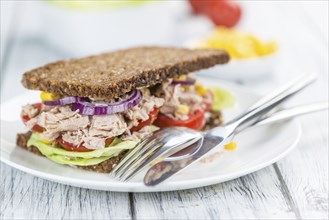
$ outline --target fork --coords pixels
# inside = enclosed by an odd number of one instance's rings
[[[124,158],[113,170],[110,175],[119,180],[127,181],[136,175],[146,167],[149,167],[189,146],[202,138],[203,133],[184,128],[176,127],[170,127],[172,128],[161,129],[151,136],[142,141],[139,145],[130,152]],[[226,128],[227,134],[232,134],[236,129],[250,126],[275,107],[290,97],[295,94],[315,80],[315,75],[306,74],[291,82],[267,96],[261,99],[233,120],[228,124],[226,124]],[[216,131],[224,129],[222,127],[218,127]]]
[[[246,128],[257,127],[265,125],[294,118],[294,117],[315,112],[319,111],[328,110],[329,106],[328,102],[318,102],[316,103],[306,104],[284,109],[280,109],[279,111],[276,111],[268,115],[264,115],[262,118],[251,125],[243,129],[237,130],[234,135],[238,134],[246,129]],[[198,145],[192,144],[192,145],[169,157],[164,159],[163,161],[176,161],[185,159],[191,157],[195,154],[197,153],[201,146],[200,144]],[[193,129],[192,131],[189,132],[193,132]],[[234,139],[234,137],[231,138]]]
[[[109,175],[116,178],[122,178],[125,173],[130,174],[131,168],[135,166],[136,172],[144,167],[142,164],[149,158],[157,158],[157,160],[151,160],[154,164],[159,161],[167,157],[176,153],[194,143],[202,137],[201,133],[193,131],[186,130],[181,127],[170,127],[162,129],[156,131],[150,136],[145,139],[138,145],[129,152],[127,154],[114,168]]]

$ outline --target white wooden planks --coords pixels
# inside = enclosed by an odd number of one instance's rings
[[[314,115],[304,116],[300,119],[303,129],[303,136],[297,149],[291,153],[288,157],[278,162],[276,169],[281,173],[282,179],[290,193],[293,202],[295,203],[301,218],[306,219],[324,219],[328,218],[328,122],[328,112],[323,112]],[[298,4],[292,4],[282,9],[282,15],[285,13],[291,13],[299,15],[291,18],[290,22],[282,24],[282,29],[286,31],[291,30],[300,37],[292,36],[287,37],[287,41],[291,42],[289,53],[290,71],[294,69],[301,69],[313,71],[318,75],[318,81],[307,90],[293,100],[293,103],[306,103],[321,100],[328,100],[328,39],[323,32],[315,27],[315,22],[307,9],[304,11],[300,9]],[[323,39],[327,39],[326,43]]]
[[[305,116],[301,120],[304,133],[303,138],[296,150],[275,165],[238,179],[217,185],[196,189],[173,192],[157,193],[116,193],[82,189],[62,185],[37,178],[14,169],[1,163],[0,208],[0,219],[10,219],[14,218],[29,219],[33,218],[46,219],[157,219],[295,219],[328,219],[328,117],[327,112],[315,115]],[[318,74],[319,80],[315,85],[294,99],[291,104],[297,104],[311,102],[315,100],[328,100],[328,37],[324,35],[325,31],[317,29],[326,28],[321,22],[319,27],[313,27],[315,14],[309,15],[310,11],[307,7],[307,3],[303,11],[299,2],[276,2],[249,1],[244,3],[250,19],[241,25],[255,30],[260,28],[262,33],[276,34],[282,46],[282,58],[278,70],[272,78],[257,82],[250,82],[253,88],[262,93],[281,84],[305,70],[313,70]],[[1,88],[2,93],[10,87],[19,85],[19,75],[25,70],[56,58],[59,54],[53,54],[54,49],[38,44],[33,41],[13,43],[7,60],[6,77],[1,79],[6,81],[5,88]],[[328,2],[322,2],[324,6],[328,7]],[[7,93],[6,96],[15,95]],[[14,92],[19,93],[20,89]]]
[[[173,192],[158,193],[138,194],[134,194],[135,207],[137,219],[229,219],[247,219],[272,218],[277,219],[281,218],[288,219],[296,219],[297,217],[294,211],[294,204],[289,203],[285,194],[281,189],[281,184],[273,167],[269,167],[262,170],[238,179],[217,185],[195,189]]]
[[[0,217],[2,219],[90,219],[130,219],[131,217],[128,193],[124,193],[106,192],[72,187],[47,181],[24,173],[1,163],[1,187],[0,196],[1,200]]]
[[[301,120],[303,127],[314,127],[307,131],[308,133],[302,139],[298,148],[294,151],[285,159],[278,162],[278,168],[295,204],[299,211],[302,218],[307,219],[324,219],[328,218],[328,117],[325,112],[312,117],[310,116]]]

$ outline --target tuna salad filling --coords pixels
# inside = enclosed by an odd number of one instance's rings
[[[97,99],[81,97],[61,97],[55,94],[41,92],[42,103],[29,104],[22,107],[21,116],[25,126],[33,133],[26,146],[35,146],[45,156],[57,163],[63,164],[83,166],[95,165],[125,152],[134,147],[144,138],[152,133],[158,127],[182,126],[197,130],[201,130],[205,128],[206,121],[209,114],[220,116],[220,106],[228,95],[220,90],[212,90],[199,83],[192,76],[188,75],[172,79],[149,88],[136,89],[120,98],[114,99]]]
[[[139,139],[143,138],[151,133],[150,129],[145,128],[143,129],[131,131],[133,127],[138,125],[142,121],[148,120],[152,111],[161,107],[164,102],[163,98],[152,96],[149,91],[145,89],[143,93],[143,98],[140,103],[127,111],[106,115],[84,115],[79,113],[79,110],[73,110],[70,105],[56,106],[51,106],[43,104],[30,104],[23,106],[21,115],[23,119],[27,117],[30,119],[25,122],[27,128],[33,131],[40,132],[40,137],[49,142],[53,142],[59,138],[63,141],[74,146],[78,146],[82,144],[86,149],[101,149],[106,147],[107,139],[117,137],[122,135],[122,140],[126,140]]]
[[[158,97],[162,97],[165,101],[163,105],[160,109],[160,113],[161,113],[171,118],[176,119],[187,120],[190,114],[192,114],[198,110],[207,110],[207,103],[209,106],[212,102],[212,97],[211,92],[206,90],[203,94],[197,91],[197,88],[200,88],[201,85],[197,83],[192,85],[186,86],[179,84],[172,84],[173,80],[169,80],[164,83],[157,89],[156,94]]]

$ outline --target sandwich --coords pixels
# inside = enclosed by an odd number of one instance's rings
[[[36,154],[44,156],[56,163],[98,172],[108,173],[130,149],[134,148],[141,140],[159,128],[174,126],[183,126],[198,130],[203,130],[220,124],[222,120],[220,109],[213,108],[216,97],[212,91],[196,80],[192,72],[229,62],[229,56],[225,51],[217,50],[194,50],[178,48],[150,47],[137,47],[83,58],[59,61],[34,69],[23,74],[22,83],[26,88],[40,91],[40,102],[28,104],[22,107],[21,118],[29,132],[17,134],[17,145]]]

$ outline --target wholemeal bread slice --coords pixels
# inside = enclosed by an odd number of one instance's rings
[[[27,72],[23,75],[22,84],[29,89],[45,91],[67,96],[75,96],[95,98],[112,98],[121,96],[130,91],[136,88],[149,87],[161,82],[169,78],[185,74],[202,69],[211,67],[217,64],[223,64],[229,62],[229,56],[225,51],[217,50],[194,50],[178,48],[146,47],[139,47],[77,59],[65,60],[51,63],[39,68]]]

